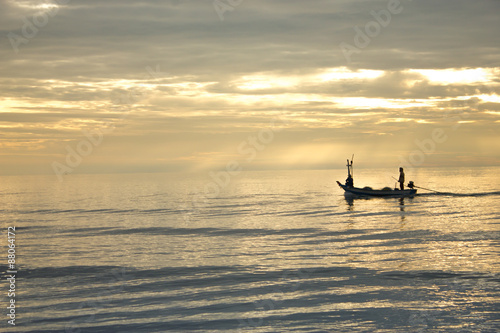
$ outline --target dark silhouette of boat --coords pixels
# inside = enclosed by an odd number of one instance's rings
[[[355,187],[351,187],[344,185],[337,181],[338,185],[348,194],[363,196],[367,196],[386,197],[394,196],[398,197],[405,196],[411,196],[417,193],[417,189],[407,189],[403,190],[387,188],[379,189],[379,190],[368,187],[360,188]]]
[[[344,190],[346,195],[362,196],[379,197],[401,197],[412,196],[417,193],[413,181],[410,181],[408,185],[409,189],[405,189],[401,190],[396,188],[392,189],[390,187],[386,187],[382,189],[373,189],[370,187],[366,187],[360,188],[354,186],[352,166],[353,166],[352,158],[351,161],[347,160],[348,176],[344,185],[337,180],[337,184]]]

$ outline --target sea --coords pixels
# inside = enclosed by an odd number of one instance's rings
[[[474,167],[470,168],[416,168],[406,170],[406,178],[420,187],[413,198],[366,198],[346,197],[335,181],[345,182],[346,170],[311,170],[178,173],[122,174],[69,174],[59,181],[55,175],[0,176],[1,255],[0,264],[2,280],[0,286],[1,332],[394,332],[500,332],[500,167]],[[399,171],[384,169],[354,169],[354,186],[393,187]]]

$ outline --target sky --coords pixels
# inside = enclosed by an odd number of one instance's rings
[[[496,166],[500,164],[500,0],[426,0],[164,0],[160,1],[92,0],[0,0],[0,174],[54,174],[87,173],[291,169],[318,169],[341,168],[354,153],[358,167]]]

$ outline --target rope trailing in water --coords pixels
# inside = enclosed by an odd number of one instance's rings
[[[435,192],[438,193],[442,193],[444,192],[440,192],[435,190],[429,189],[422,187],[414,185],[414,187],[429,191]]]

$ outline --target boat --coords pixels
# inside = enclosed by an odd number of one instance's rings
[[[345,195],[363,196],[376,197],[403,197],[412,196],[418,193],[412,180],[408,185],[409,189],[402,190],[395,188],[386,187],[382,189],[374,189],[370,187],[366,187],[360,188],[354,186],[353,175],[353,157],[350,162],[348,158],[347,160],[348,176],[344,185],[337,180],[337,184],[345,191]]]
[[[359,188],[355,187],[351,187],[344,185],[337,181],[337,184],[344,190],[346,195],[348,194],[362,196],[386,197],[395,197],[412,196],[417,193],[417,189],[407,189],[403,190],[387,188],[379,189],[373,189],[369,187]]]

